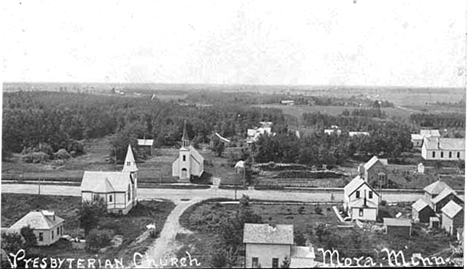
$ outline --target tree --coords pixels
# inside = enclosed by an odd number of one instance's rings
[[[24,248],[24,244],[25,244],[23,237],[19,233],[15,232],[13,233],[5,233],[1,235],[1,249],[5,250],[6,252],[13,253],[17,253],[17,251]]]
[[[315,234],[318,238],[319,242],[323,242],[325,237],[326,237],[331,234],[330,233],[326,227],[327,226],[323,223],[319,223],[317,227],[315,229]]]
[[[96,197],[91,201],[84,201],[80,210],[79,215],[80,227],[84,229],[85,235],[86,237],[90,231],[98,225],[99,217],[106,213],[106,206],[105,202],[103,198],[98,196],[94,196]]]
[[[86,249],[89,251],[95,252],[104,247],[108,246],[110,243],[112,239],[112,232],[109,230],[102,230],[92,229],[86,237]]]
[[[290,259],[286,256],[283,260],[281,267],[282,268],[289,268],[290,266]]]
[[[28,225],[29,226],[22,227],[20,231],[20,233],[24,239],[25,243],[24,242],[24,246],[26,249],[27,250],[33,247],[37,246],[37,239],[35,234],[34,233],[32,228]]]
[[[212,150],[216,153],[218,157],[221,157],[223,152],[224,152],[225,148],[224,144],[220,139],[214,138],[213,142],[213,146]]]
[[[302,231],[295,229],[294,232],[294,241],[297,246],[305,246],[306,244],[306,239]]]

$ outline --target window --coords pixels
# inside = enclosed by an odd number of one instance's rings
[[[360,198],[360,191],[357,191],[356,194],[356,198]]]
[[[54,237],[54,230],[51,230],[51,238],[53,241]]]
[[[444,156],[443,152],[440,152],[440,157],[443,158]]]
[[[386,175],[383,173],[379,173],[378,176],[379,181],[382,181],[380,182],[385,181]]]
[[[359,210],[359,217],[362,217],[363,215],[363,210],[361,207]]]
[[[186,161],[186,155],[183,155],[183,161]]]
[[[258,257],[253,257],[252,260],[252,267],[254,268],[258,267]]]
[[[43,234],[41,231],[39,234],[39,241],[41,241],[42,243],[43,239]]]
[[[449,158],[452,158],[452,152],[449,152]]]
[[[129,160],[127,163],[127,166],[130,166],[131,164],[131,162]]]
[[[369,191],[369,199],[372,199],[373,197],[373,192],[371,191]]]
[[[109,202],[112,202],[112,195],[109,195]]]
[[[60,227],[57,227],[57,233],[56,231],[58,237],[60,234]]]
[[[273,258],[272,261],[272,268],[278,268],[278,258]]]
[[[129,202],[131,198],[131,189],[129,184],[128,186],[128,198]]]
[[[436,152],[434,152],[436,151],[432,152],[432,157],[435,158]]]
[[[460,158],[460,152],[457,152],[457,158]]]

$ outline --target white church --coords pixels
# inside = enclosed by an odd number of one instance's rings
[[[137,173],[138,169],[134,158],[131,146],[129,144],[126,157],[122,171],[85,171],[83,177],[81,185],[81,193],[82,201],[91,201],[97,197],[101,197],[107,205],[107,209],[108,213],[126,214],[138,203],[137,182]]]
[[[184,123],[184,127],[182,139],[182,145],[179,151],[179,155],[176,160],[172,163],[172,177],[179,177],[179,182],[190,182],[190,177],[201,177],[204,171],[204,158],[194,147],[190,145],[190,142],[187,136],[185,122]]]

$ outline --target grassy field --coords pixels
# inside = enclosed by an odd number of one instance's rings
[[[143,253],[146,249],[154,240],[145,233],[147,224],[154,223],[160,232],[166,219],[169,214],[175,206],[171,201],[142,201],[125,216],[116,216],[106,215],[99,218],[98,230],[111,230],[114,235],[120,235],[123,241],[121,245],[115,248],[109,248],[105,252],[97,254],[93,253],[89,253],[82,249],[75,249],[69,241],[62,239],[52,246],[39,248],[35,250],[38,253],[58,258],[93,258],[97,255],[102,259],[119,257],[123,257],[125,261],[130,262],[135,251]],[[57,215],[65,219],[64,229],[64,233],[73,237],[83,238],[83,231],[79,226],[79,218],[78,214],[81,203],[81,197],[57,196],[47,196],[15,194],[2,193],[1,215],[2,227],[8,227],[32,210],[38,209],[55,211]],[[138,243],[134,242],[138,237]]]

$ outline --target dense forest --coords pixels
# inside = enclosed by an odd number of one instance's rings
[[[316,131],[312,134],[307,136],[297,137],[294,133],[281,134],[273,136],[262,136],[255,146],[255,161],[260,162],[267,162],[272,161],[277,162],[296,163],[312,165],[315,164],[322,164],[333,165],[342,164],[346,159],[351,158],[365,160],[374,155],[389,158],[399,158],[402,152],[410,151],[412,147],[411,136],[411,132],[409,126],[391,121],[384,121],[368,117],[356,116],[334,116],[318,113],[303,113],[303,124]],[[332,125],[337,125],[344,131],[339,135],[328,135],[323,132],[324,128],[328,128]],[[356,136],[350,137],[347,131],[365,131],[371,134],[368,136]]]
[[[125,157],[126,144],[131,143],[136,147],[136,138],[154,138],[158,146],[174,146],[181,138],[184,120],[187,120],[187,134],[195,142],[207,142],[210,135],[215,131],[226,137],[238,136],[245,137],[246,129],[256,127],[260,121],[275,121],[275,132],[281,133],[285,125],[285,118],[281,111],[276,109],[262,109],[236,105],[222,104],[202,108],[181,106],[174,102],[162,102],[156,99],[97,95],[72,93],[48,92],[17,92],[4,94],[2,150],[4,154],[41,151],[41,148],[50,148],[51,152],[56,152],[60,149],[68,149],[82,140],[102,137],[116,133],[116,137],[112,143],[113,149],[111,153],[120,161]]]

